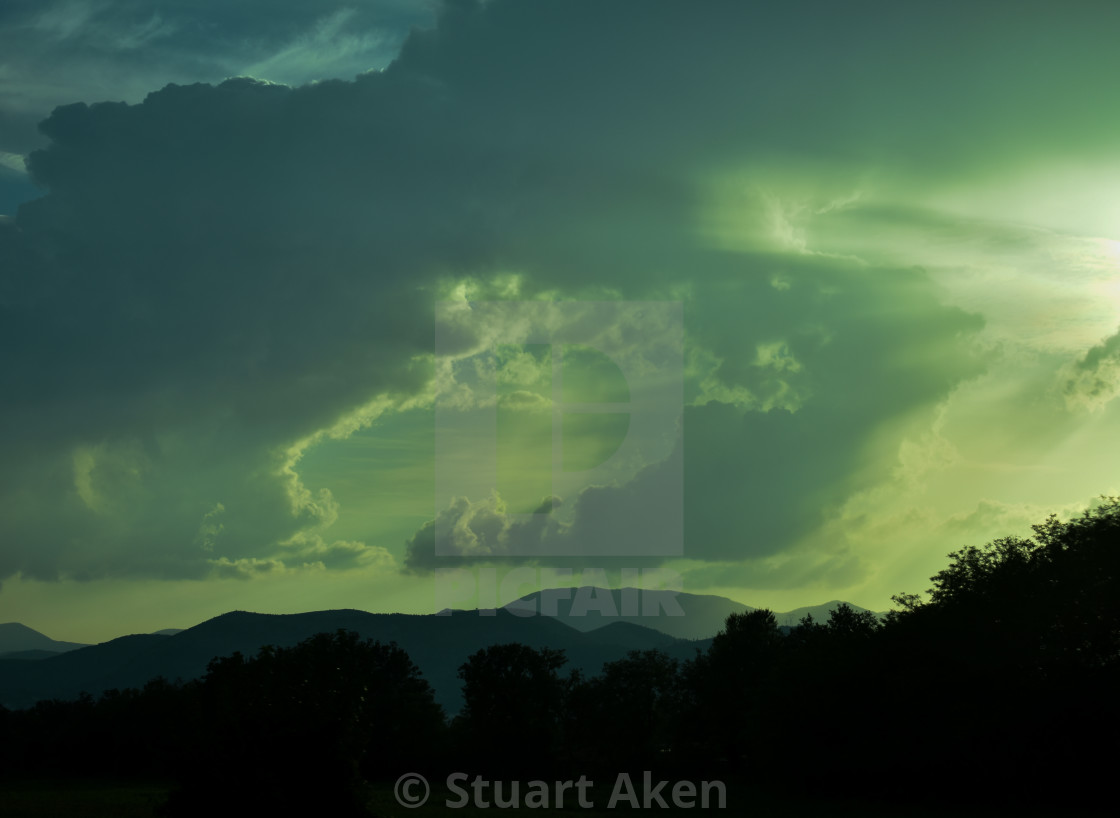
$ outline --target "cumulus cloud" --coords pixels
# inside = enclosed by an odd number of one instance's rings
[[[245,75],[291,84],[338,77],[347,78],[388,65],[413,25],[431,25],[436,7],[434,0],[392,0],[304,3],[251,0],[235,4],[190,0],[170,0],[154,5],[143,0],[13,0],[0,6],[0,72],[5,80],[0,87],[0,149],[24,153],[41,143],[34,126],[56,106],[77,101],[123,100],[137,103],[150,91],[168,83],[217,82],[231,76]]]
[[[462,565],[464,561],[520,558],[543,551],[546,538],[551,535],[557,524],[549,514],[557,504],[553,499],[544,499],[532,515],[510,515],[500,495],[494,493],[476,503],[465,497],[458,497],[436,518],[424,524],[406,543],[405,569],[415,573],[423,573],[441,565]],[[441,532],[443,540],[437,544],[437,531]]]

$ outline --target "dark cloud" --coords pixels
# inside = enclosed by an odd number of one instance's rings
[[[372,117],[364,133],[342,125],[361,103],[332,96],[364,93],[363,85],[298,90],[240,80],[218,86],[167,87],[139,106],[112,104],[62,107],[43,125],[53,144],[30,158],[31,173],[51,194],[24,207],[17,222],[4,227],[3,305],[2,342],[11,351],[2,369],[9,452],[3,483],[38,500],[4,516],[9,529],[23,528],[5,568],[48,578],[57,564],[81,573],[197,573],[222,555],[236,560],[270,548],[324,516],[315,502],[292,497],[291,480],[284,473],[284,449],[383,392],[414,392],[428,375],[412,359],[431,350],[430,301],[414,279],[432,260],[424,244],[440,233],[413,213],[412,236],[402,231],[396,204],[378,182],[407,174]],[[72,463],[83,450],[92,484],[122,505],[111,514],[64,485],[79,467]],[[217,501],[227,508],[219,553],[199,553],[194,534]],[[347,148],[324,161],[322,151],[340,136]],[[69,496],[65,512],[47,513]]]
[[[678,443],[666,460],[648,465],[622,486],[587,486],[574,497],[574,515],[569,519],[562,519],[555,513],[565,502],[559,497],[545,498],[531,515],[510,514],[498,493],[474,502],[459,496],[433,520],[426,523],[406,542],[404,569],[417,575],[441,568],[454,568],[477,562],[524,562],[563,567],[584,567],[590,562],[601,568],[656,566],[668,556],[682,555],[684,510],[681,488],[681,447]]]

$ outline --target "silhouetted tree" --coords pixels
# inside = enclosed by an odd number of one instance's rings
[[[1083,785],[1060,796],[1069,799],[1087,792],[1086,782],[1104,779],[1110,766],[1120,761],[1115,752],[1089,751],[1093,734],[1114,732],[1120,725],[1116,694],[1120,681],[1120,500],[1105,497],[1098,506],[1065,523],[1053,516],[1033,527],[1033,538],[1002,537],[982,547],[969,546],[950,554],[950,565],[933,576],[928,602],[913,594],[894,598],[902,609],[888,618],[883,648],[900,675],[885,690],[887,702],[905,722],[939,724],[909,758],[891,758],[891,765],[927,770],[932,778],[970,770],[973,785],[995,791],[1027,786],[1039,797],[1045,785],[1056,798],[1062,781],[1076,774]]]
[[[561,716],[568,682],[559,676],[559,670],[567,661],[563,651],[545,648],[537,649],[514,643],[490,646],[475,653],[458,670],[463,684],[464,709],[457,720],[458,731],[481,758],[502,769],[527,771],[550,766],[558,756],[561,738]]]
[[[714,638],[706,654],[699,655],[683,667],[683,696],[682,751],[687,754],[705,752],[732,769],[739,770],[745,764],[759,764],[765,758],[760,721],[771,716],[766,711],[783,639],[772,610],[762,609],[728,615],[724,628]]]
[[[870,611],[857,611],[846,603],[842,603],[830,612],[828,622],[826,626],[831,635],[849,642],[855,642],[866,641],[878,631],[881,625],[878,616]]]

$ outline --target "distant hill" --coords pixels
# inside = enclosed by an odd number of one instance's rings
[[[167,628],[152,632],[156,635],[165,635],[169,636],[174,635],[183,631],[185,629],[175,628]]]
[[[507,611],[458,611],[445,615],[374,614],[353,610],[335,610],[286,615],[230,612],[170,636],[151,634],[132,635],[38,661],[0,659],[0,703],[10,708],[24,707],[44,698],[72,699],[83,691],[95,695],[112,688],[140,687],[155,676],[187,680],[201,676],[212,658],[240,653],[253,656],[263,645],[291,646],[315,634],[345,629],[382,642],[394,641],[406,650],[435,690],[437,700],[452,715],[462,708],[458,668],[471,654],[489,645],[516,642],[536,648],[564,649],[569,660],[562,672],[577,668],[589,675],[599,673],[604,662],[623,658],[628,651],[657,647],[681,660],[692,658],[701,644],[679,640],[631,623],[619,623],[595,633],[585,634],[554,618],[517,616]]]
[[[534,611],[558,619],[578,630],[591,631],[612,623],[630,623],[653,629],[679,639],[710,639],[723,628],[728,615],[757,609],[720,596],[691,594],[666,590],[612,589],[585,586],[578,588],[558,588],[532,593],[504,606],[513,612]],[[806,614],[811,614],[817,623],[827,623],[831,611],[844,603],[838,599],[823,604],[799,608],[788,612],[774,612],[778,625],[786,628],[795,627]],[[862,607],[848,603],[855,611],[866,611]]]
[[[799,608],[783,613],[776,613],[775,616],[779,625],[792,627],[798,625],[801,619],[807,615],[811,615],[816,623],[821,624],[827,623],[831,612],[843,604],[848,604],[855,612],[869,612],[869,610],[860,606],[838,600],[833,600],[823,604]],[[875,613],[882,619],[882,613]]]
[[[612,623],[623,622],[654,629],[678,639],[709,639],[721,630],[729,614],[755,610],[750,607],[726,598],[712,595],[698,595],[673,591],[630,588],[610,589],[585,586],[580,588],[548,589],[525,596],[506,605],[506,609],[516,612],[534,611],[559,620],[580,631],[591,631]]]
[[[14,622],[0,624],[0,656],[17,652],[40,651],[55,653],[61,653],[86,647],[85,644],[54,640],[39,632],[22,624]]]

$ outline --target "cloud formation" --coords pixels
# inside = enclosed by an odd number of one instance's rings
[[[1063,390],[1068,406],[1099,410],[1120,394],[1120,332],[1117,332],[1089,350],[1085,355],[1073,364]]]
[[[1063,91],[1085,73],[1113,70],[1117,50],[1080,47],[1039,62],[1021,56],[1052,42],[1046,25],[1006,30],[1006,16],[1022,4],[991,4],[962,31],[962,5],[931,3],[910,14],[889,3],[694,3],[687,2],[447,2],[435,28],[413,32],[386,70],[295,87],[241,77],[214,84],[170,84],[134,103],[63,104],[41,124],[47,146],[30,154],[27,171],[46,193],[0,227],[0,439],[0,578],[246,576],[309,565],[330,569],[393,564],[387,544],[331,534],[340,509],[329,489],[313,491],[299,479],[299,459],[324,436],[341,439],[382,417],[431,405],[433,304],[440,299],[676,300],[685,303],[686,372],[683,440],[685,555],[700,562],[752,564],[807,542],[855,496],[893,478],[904,442],[928,431],[945,403],[993,361],[975,342],[985,319],[950,301],[922,263],[825,248],[800,227],[799,179],[828,201],[813,213],[843,214],[859,182],[875,169],[927,181],[952,168],[999,170],[1009,132],[1019,154],[1045,158],[1073,130],[1079,150],[1104,151],[1108,106],[1079,105]],[[204,17],[220,34],[216,46],[185,3],[154,16],[135,3],[14,6],[4,13],[19,28],[91,62],[149,77],[155,53],[180,76],[256,72],[277,80],[352,72],[392,51],[404,24],[428,13],[427,5],[228,5]],[[442,510],[465,558],[503,556],[512,542],[587,543],[586,520],[616,518],[606,530],[637,538],[657,519],[642,481],[666,462],[651,458],[631,479],[562,496],[565,522],[542,516],[540,531],[510,519],[496,496],[467,497]],[[401,559],[415,572],[434,565],[434,525],[413,534]],[[858,559],[827,553],[816,562],[851,578],[865,570]],[[1086,377],[1100,379],[1112,347],[1084,359]],[[1108,27],[1084,22],[1061,24],[1102,42]],[[21,116],[32,108],[0,97],[0,106]],[[28,99],[51,96],[30,82],[19,91]],[[734,184],[734,207],[712,191]],[[387,18],[385,39],[367,33]],[[1005,89],[994,105],[985,83]]]

